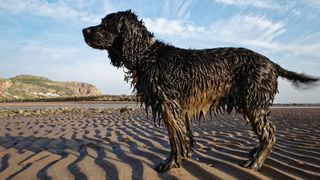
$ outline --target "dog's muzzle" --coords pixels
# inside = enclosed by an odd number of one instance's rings
[[[91,38],[89,38],[92,32],[92,30],[89,26],[89,28],[86,28],[82,30],[83,35],[86,43],[90,46],[91,46],[90,40],[89,39]]]
[[[101,29],[100,29],[96,27],[89,27],[82,30],[82,31],[85,41],[90,47],[98,49],[105,49],[108,47],[112,46],[114,38],[113,34],[112,34],[108,32],[101,32]]]
[[[86,28],[82,30],[82,32],[85,37],[91,33],[92,31],[93,30],[89,27],[90,28]]]

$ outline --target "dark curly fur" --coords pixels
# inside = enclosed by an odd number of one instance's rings
[[[195,143],[192,134],[190,125],[191,119],[198,119],[212,112],[225,111],[229,113],[234,110],[243,115],[246,120],[251,123],[253,130],[259,138],[259,146],[249,153],[250,159],[241,165],[255,170],[259,170],[273,148],[275,141],[275,127],[269,120],[270,108],[277,90],[277,80],[280,75],[296,83],[311,84],[319,80],[318,79],[286,70],[271,61],[265,56],[244,48],[220,48],[196,50],[177,48],[154,39],[153,34],[148,31],[142,21],[138,20],[136,15],[129,10],[110,14],[103,18],[101,24],[83,29],[83,33],[86,43],[93,48],[107,50],[112,64],[117,67],[125,67],[128,71],[127,73],[132,80],[132,84],[141,102],[145,104],[146,108],[151,107],[154,121],[163,121],[168,130],[171,152],[168,158],[155,167],[156,170],[162,172],[174,167],[179,167],[182,159],[190,157]]]

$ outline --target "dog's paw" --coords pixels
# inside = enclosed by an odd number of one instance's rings
[[[250,154],[248,154],[250,158],[253,158],[257,156],[258,147],[256,147],[252,149],[249,153]]]
[[[171,159],[168,159],[164,161],[163,161],[157,165],[154,169],[158,172],[165,172],[171,169],[172,168],[176,168],[180,167],[180,164],[176,163],[174,159],[170,158]]]
[[[240,164],[240,166],[244,167],[249,169],[256,170],[256,171],[261,169],[262,165],[257,162],[258,161],[254,159],[250,159]]]

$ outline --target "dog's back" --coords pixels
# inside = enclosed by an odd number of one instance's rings
[[[267,106],[272,102],[274,95],[277,91],[277,81],[278,75],[277,70],[273,63],[266,57],[247,49],[241,48],[221,48],[198,50],[183,49],[177,48],[163,44],[156,48],[154,65],[150,66],[144,70],[143,74],[148,74],[148,71],[160,72],[162,73],[155,73],[156,77],[152,76],[151,83],[156,83],[160,87],[169,87],[161,90],[166,94],[171,94],[170,99],[178,99],[181,104],[190,117],[200,113],[205,114],[210,111],[212,107],[229,107],[229,111],[234,108],[240,112],[246,112],[252,105]]]

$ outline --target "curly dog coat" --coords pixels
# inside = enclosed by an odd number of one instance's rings
[[[155,39],[152,33],[147,30],[142,21],[139,21],[135,14],[129,10],[110,14],[103,18],[101,24],[83,29],[83,33],[86,43],[93,48],[107,50],[112,64],[117,67],[125,67],[129,76],[132,80],[132,84],[141,102],[145,104],[146,108],[151,107],[154,121],[163,121],[168,131],[171,150],[169,157],[154,168],[161,173],[175,167],[179,167],[182,160],[191,156],[195,142],[191,130],[191,120],[200,118],[210,112],[225,111],[229,113],[233,110],[241,114],[252,126],[259,139],[259,145],[249,153],[250,159],[240,165],[244,167],[259,170],[271,151],[275,143],[275,126],[269,121],[270,107],[277,92],[277,80],[279,76],[287,78],[297,84],[305,84],[309,85],[319,80],[318,79],[286,70],[271,61],[265,56],[244,48],[219,48],[196,50],[178,48],[164,43]]]

